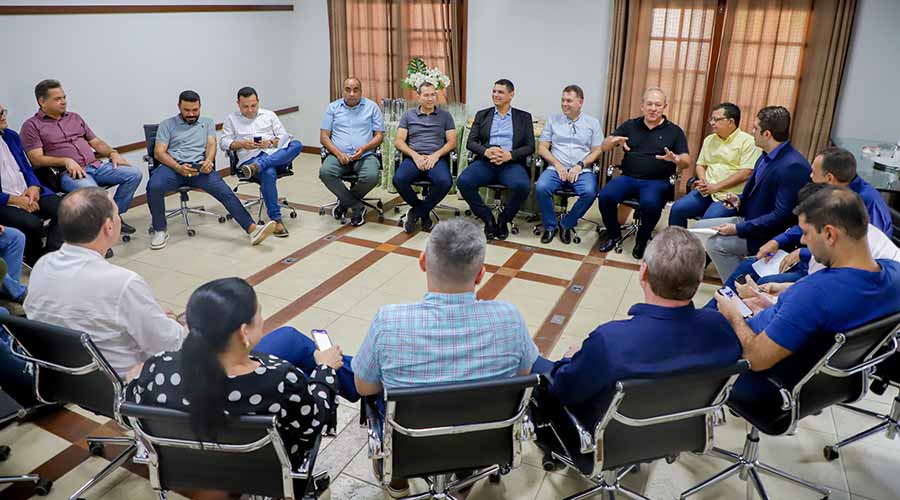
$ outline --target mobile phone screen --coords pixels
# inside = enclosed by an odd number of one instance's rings
[[[313,329],[312,334],[313,338],[320,350],[325,350],[331,348],[332,346],[328,332],[325,330]]]
[[[723,287],[718,290],[721,295],[731,298],[737,298],[739,305],[739,309],[744,319],[753,315],[753,313],[740,297],[738,297],[730,287]]]

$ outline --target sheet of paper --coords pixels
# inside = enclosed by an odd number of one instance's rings
[[[752,267],[760,277],[764,277],[780,273],[779,268],[782,260],[789,254],[783,250],[779,250],[766,262],[761,259],[756,261],[752,266]]]
[[[699,236],[712,236],[718,234],[717,230],[710,228],[689,228],[688,231],[693,233]]]

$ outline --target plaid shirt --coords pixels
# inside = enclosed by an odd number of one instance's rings
[[[380,309],[373,320],[366,338],[352,362],[353,372],[361,379],[370,383],[381,382],[386,389],[444,383],[473,381],[506,377],[529,371],[538,355],[538,350],[529,334],[523,318],[514,305],[500,301],[477,301],[474,293],[445,294],[428,292],[421,303],[387,305]]]

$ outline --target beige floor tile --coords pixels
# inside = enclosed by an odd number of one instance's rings
[[[330,489],[330,500],[382,500],[391,498],[382,489],[348,475],[344,474],[332,482]]]
[[[578,476],[567,474],[547,473],[536,496],[536,500],[557,500],[580,492],[586,490],[592,486],[592,483]]]
[[[522,270],[568,280],[572,279],[580,266],[580,262],[569,259],[539,254],[534,254],[522,268]]]
[[[367,441],[367,434],[366,430],[361,428],[357,425],[347,425],[327,447],[319,453],[316,463],[316,469],[321,470],[328,471],[333,481],[338,476],[364,446]]]
[[[108,465],[109,461],[99,457],[92,456],[65,474],[53,483],[50,495],[42,497],[38,496],[31,497],[35,499],[58,500],[66,500],[73,493]],[[86,493],[85,496],[92,499],[112,500],[115,496],[110,496],[111,491],[119,484],[132,476],[136,477],[145,483],[142,487],[150,490],[150,483],[122,468],[118,468],[102,481]]]
[[[316,307],[312,307],[307,309],[297,316],[288,321],[287,325],[295,328],[307,334],[313,329],[326,329],[336,320],[340,317],[340,314]]]
[[[422,251],[425,250],[430,233],[420,232],[416,234],[402,245],[404,247]]]
[[[378,288],[391,279],[399,275],[409,275],[411,279],[425,279],[424,273],[419,270],[419,265],[416,259],[396,254],[387,254],[372,265],[355,276],[351,282],[353,282],[366,288],[373,289]],[[403,274],[410,270],[410,274]]]
[[[378,289],[379,293],[392,295],[405,298],[404,302],[412,300],[416,301],[421,299],[423,295],[427,292],[427,282],[425,273],[416,267],[409,267],[405,272],[398,274],[383,284]],[[487,281],[489,275],[486,274],[482,281],[483,283]]]
[[[315,307],[336,313],[342,315],[351,310],[354,306],[374,292],[375,290],[371,288],[361,286],[356,278],[337,289],[316,303]]]
[[[842,440],[874,426],[880,423],[881,421],[869,416],[860,414],[840,407],[834,407],[832,411],[833,413],[838,439]],[[889,447],[896,450],[900,450],[900,436],[890,439],[887,438],[885,432],[867,437],[862,441],[872,445]],[[888,414],[891,408],[890,406],[866,400],[853,405],[883,414]],[[847,446],[856,446],[855,443]]]
[[[601,291],[609,291],[609,290],[621,292],[625,290],[635,271],[606,266],[602,266],[597,271],[587,290],[586,296]]]
[[[558,301],[561,295],[565,290],[563,287],[521,279],[514,279],[504,287],[502,292],[508,295],[542,299],[554,304]]]
[[[125,479],[119,482],[103,496],[101,500],[158,500],[158,495],[152,488],[149,481],[133,473],[128,473]],[[167,492],[167,498],[173,500],[187,500],[176,492]]]
[[[318,253],[325,255],[352,259],[355,261],[372,251],[371,249],[351,244],[336,241],[322,248]]]
[[[525,464],[510,471],[509,474],[501,476],[501,481],[495,484],[486,479],[477,482],[472,488],[468,498],[472,500],[516,499],[529,500],[536,497],[546,474],[541,468]]]
[[[486,246],[485,263],[500,266],[502,266],[517,250],[490,244]]]
[[[83,416],[102,425],[105,424],[111,420],[110,418],[100,415],[94,413],[90,411],[84,409],[79,406],[72,404],[66,405],[67,409],[73,412]]]
[[[344,314],[344,315],[371,322],[378,311],[382,306],[390,304],[401,304],[417,302],[421,297],[420,293],[417,299],[411,299],[404,295],[389,293],[391,289],[383,287],[375,291],[360,301]]]
[[[357,238],[375,241],[380,243],[388,240],[402,232],[402,228],[385,224],[371,223],[355,228],[349,235]]]
[[[821,454],[824,446],[832,444],[836,437],[834,433],[824,433],[801,428],[795,436],[770,437],[766,436],[761,436],[760,459],[764,462],[815,483],[823,484],[831,488],[844,491],[848,491],[847,481],[842,464],[843,458],[828,463]]]
[[[349,355],[353,355],[357,353],[368,331],[372,320],[364,320],[346,315],[339,318],[329,325],[329,333],[335,344],[340,346],[343,352]]]
[[[169,269],[155,266],[136,261],[128,261],[127,268],[139,274],[145,280],[149,283],[154,292],[155,297],[160,300],[171,300],[183,292],[188,290],[192,291],[208,280],[203,278],[173,271]]]
[[[70,446],[70,443],[56,435],[42,429],[34,424],[27,423],[25,424],[12,424],[0,431],[0,443],[13,449],[9,459],[0,463],[0,475],[13,475],[27,473]]]
[[[316,287],[326,278],[317,278],[307,276],[302,268],[294,270],[291,267],[261,282],[254,287],[258,293],[264,293],[287,300],[295,300]]]
[[[509,292],[509,284],[498,296],[497,299],[506,301],[515,305],[524,318],[528,325],[540,326],[553,308],[556,302],[556,298],[537,298],[529,296],[516,295]]]
[[[897,464],[898,456],[897,448],[874,443],[878,439],[874,437],[846,447],[841,450],[841,456],[839,460],[843,462],[850,488],[853,494],[875,499],[896,499],[900,490],[900,477]]]

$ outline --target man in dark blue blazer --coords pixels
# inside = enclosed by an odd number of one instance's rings
[[[770,106],[761,109],[757,114],[752,131],[756,143],[763,151],[739,198],[733,195],[724,201],[738,210],[737,217],[716,218],[699,221],[693,228],[713,228],[717,233],[707,239],[706,250],[723,280],[730,276],[746,256],[755,254],[762,245],[795,224],[798,220],[792,211],[797,204],[798,192],[809,181],[811,169],[809,162],[789,143],[790,112],[782,106]]]
[[[26,237],[24,261],[31,266],[45,253],[59,249],[62,244],[62,236],[56,221],[60,198],[53,192],[41,185],[27,159],[19,135],[14,131],[9,129],[6,118],[7,110],[0,106],[0,181],[0,225],[13,227],[23,232]],[[44,231],[44,221],[50,219],[46,244],[43,243]]]

